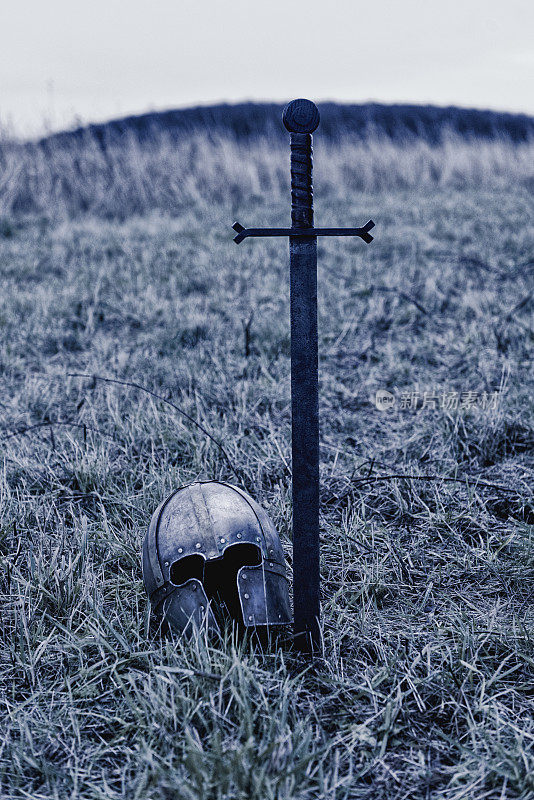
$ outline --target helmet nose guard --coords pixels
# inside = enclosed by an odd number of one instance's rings
[[[177,490],[162,502],[153,515],[143,545],[143,579],[155,616],[165,621],[176,631],[188,634],[196,627],[214,631],[219,629],[218,622],[229,616],[245,627],[281,625],[291,623],[288,585],[281,542],[272,522],[264,510],[246,493],[232,485],[216,481],[194,482]]]

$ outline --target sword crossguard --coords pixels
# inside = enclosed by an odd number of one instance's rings
[[[232,226],[233,230],[235,230],[237,234],[234,238],[234,242],[238,244],[246,237],[246,230],[240,223],[236,221]]]
[[[294,236],[300,237],[323,236],[356,236],[360,238],[368,244],[372,242],[374,238],[368,233],[376,224],[370,219],[363,227],[355,228],[318,228],[314,227],[306,228],[246,228],[236,221],[232,227],[238,234],[234,237],[234,241],[237,245],[246,238],[253,237],[271,237]]]
[[[360,229],[361,233],[357,234],[368,244],[372,242],[374,237],[369,234],[369,230],[370,230],[376,225],[371,219]]]

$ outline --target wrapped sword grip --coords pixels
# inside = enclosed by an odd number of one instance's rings
[[[291,219],[293,227],[308,228],[313,227],[313,211],[312,156],[312,136],[308,133],[291,133],[290,137],[291,153],[290,169],[291,175]]]

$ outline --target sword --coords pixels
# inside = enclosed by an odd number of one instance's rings
[[[320,623],[319,484],[318,338],[317,319],[317,236],[358,236],[368,244],[374,239],[368,232],[375,226],[371,219],[362,228],[314,228],[313,221],[312,155],[312,134],[319,124],[320,116],[316,105],[307,99],[297,99],[287,105],[283,113],[283,124],[290,133],[291,209],[291,228],[245,228],[236,221],[232,227],[237,234],[233,240],[238,244],[246,238],[281,236],[289,236],[290,267],[291,383],[292,433],[293,566],[294,622],[295,645],[301,650],[312,653],[321,646]]]

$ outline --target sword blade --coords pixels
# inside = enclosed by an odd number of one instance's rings
[[[293,560],[294,616],[295,642],[300,649],[309,650],[318,647],[320,641],[319,620],[320,610],[319,587],[320,583],[319,562],[319,434],[318,367],[317,290],[317,238],[311,237],[291,236],[289,241],[290,257],[291,376],[292,430]]]

